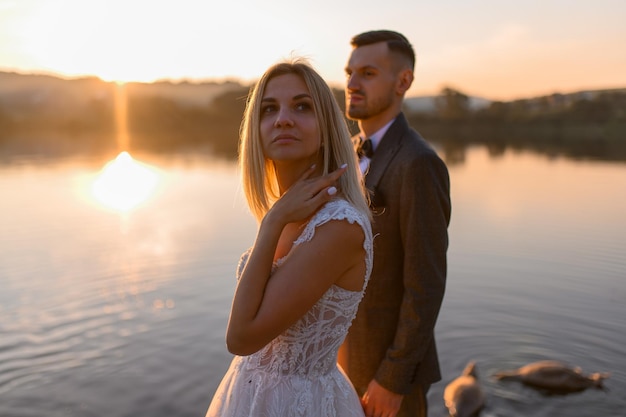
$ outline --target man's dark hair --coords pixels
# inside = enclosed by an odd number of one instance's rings
[[[397,32],[389,30],[375,30],[362,33],[357,35],[352,38],[350,43],[354,48],[382,42],[386,42],[390,51],[394,52],[407,59],[410,63],[412,69],[414,69],[415,63],[415,53],[411,44],[405,36]]]

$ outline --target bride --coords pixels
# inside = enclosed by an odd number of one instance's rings
[[[232,303],[226,338],[227,349],[235,355],[209,406],[207,417],[246,416],[290,417],[295,416],[364,416],[357,393],[337,363],[337,352],[356,313],[372,268],[372,236],[369,211],[350,136],[341,111],[326,83],[305,61],[295,60],[270,66],[251,91],[242,124],[239,156],[244,192],[251,211],[260,223],[254,246],[242,256],[237,269],[238,282]]]

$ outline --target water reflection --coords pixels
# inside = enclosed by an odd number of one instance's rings
[[[247,210],[234,161],[208,158],[197,152],[166,156],[140,153],[133,148],[132,156],[111,154],[105,159],[56,159],[0,163],[0,213],[0,310],[0,416],[202,416],[231,358],[223,342],[235,282],[234,273],[240,254],[253,244],[257,225]],[[430,390],[431,416],[447,416],[442,399],[443,386],[459,373],[470,358],[478,361],[479,375],[489,398],[484,416],[618,416],[626,409],[626,373],[620,368],[626,343],[625,228],[626,165],[612,162],[585,161],[530,152],[506,151],[496,156],[492,148],[474,147],[462,153],[463,163],[450,165],[453,211],[450,235],[448,286],[436,333],[444,379]],[[495,371],[546,358],[562,360],[587,370],[614,371],[607,383],[610,392],[589,391],[564,398],[544,398],[521,386],[500,384],[490,378]],[[138,201],[137,195],[153,187],[153,193],[123,215],[94,198],[95,183],[106,184],[115,201]]]
[[[122,82],[117,83],[115,91],[114,106],[114,114],[116,137],[117,144],[119,149],[128,149],[130,143],[128,125],[128,101],[127,97],[126,84]]]
[[[105,207],[121,212],[127,212],[147,200],[154,194],[161,179],[159,171],[153,167],[135,160],[125,151],[118,155],[115,159],[107,164],[93,182],[91,189],[92,196]]]

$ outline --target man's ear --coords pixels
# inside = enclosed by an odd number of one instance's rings
[[[408,91],[412,84],[414,77],[413,71],[409,69],[405,69],[400,72],[398,76],[397,87],[397,91],[400,95],[404,95]]]

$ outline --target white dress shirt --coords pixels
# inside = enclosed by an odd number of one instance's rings
[[[374,152],[378,145],[384,136],[388,129],[395,120],[395,118],[388,123],[380,129],[368,137],[372,143],[372,148]],[[359,161],[359,163],[362,174],[365,174],[369,168],[370,160],[367,156],[362,156]],[[362,140],[366,139],[362,131],[360,134]]]

